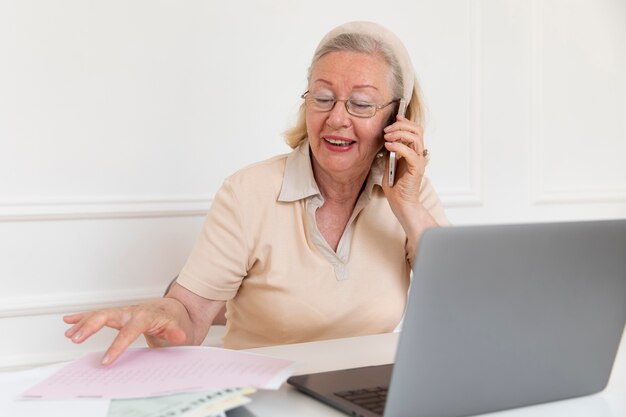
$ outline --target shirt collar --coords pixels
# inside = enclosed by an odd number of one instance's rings
[[[311,163],[309,141],[305,139],[301,144],[288,155],[284,172],[281,190],[277,201],[286,202],[293,202],[302,199],[321,194],[317,185],[314,177]],[[382,186],[382,182],[384,165],[384,159],[381,154],[376,156],[371,168],[362,194],[369,199],[371,195],[374,185]]]

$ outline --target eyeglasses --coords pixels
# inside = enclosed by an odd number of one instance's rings
[[[346,110],[350,115],[361,118],[370,118],[374,116],[378,110],[382,109],[392,104],[400,101],[400,99],[395,99],[385,104],[380,105],[360,100],[351,99],[346,99],[342,100],[333,98],[328,96],[316,96],[311,94],[310,91],[307,91],[300,96],[307,104],[311,106],[313,110],[321,112],[328,112],[332,110],[337,102],[344,102]]]

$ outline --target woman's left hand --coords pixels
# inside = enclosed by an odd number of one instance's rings
[[[383,190],[394,213],[405,230],[410,243],[417,245],[417,241],[425,228],[438,225],[422,204],[420,200],[420,190],[428,159],[427,152],[424,147],[423,128],[416,123],[402,116],[397,116],[395,122],[384,129],[385,148],[391,152],[395,152],[397,161],[394,186],[388,186],[388,168],[386,164],[383,182]]]
[[[395,180],[393,188],[387,185],[388,171],[386,166],[383,184],[383,189],[394,211],[404,205],[415,205],[419,203],[419,192],[428,160],[425,154],[423,135],[423,128],[416,123],[402,116],[397,116],[395,122],[384,129],[385,148],[391,152],[395,152],[397,160]]]

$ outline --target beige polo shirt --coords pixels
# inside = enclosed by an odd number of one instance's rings
[[[181,285],[204,298],[227,301],[227,323],[223,346],[237,349],[390,332],[397,326],[404,312],[409,282],[410,267],[414,254],[406,254],[406,234],[392,212],[380,185],[383,174],[383,157],[375,161],[336,252],[327,243],[316,226],[315,211],[325,203],[313,176],[308,141],[293,151],[244,168],[225,180],[209,210],[200,235],[177,281]],[[420,199],[439,224],[448,224],[442,206],[429,181],[425,179],[420,192]]]

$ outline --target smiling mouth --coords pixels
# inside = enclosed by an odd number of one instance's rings
[[[331,138],[324,138],[325,141],[330,144],[334,146],[344,147],[352,145],[355,141],[346,140]]]

